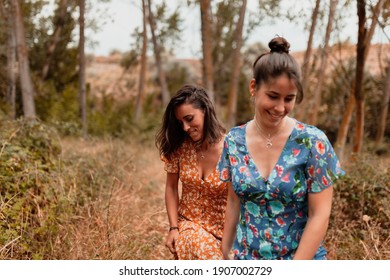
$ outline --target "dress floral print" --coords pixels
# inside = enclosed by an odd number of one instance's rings
[[[225,213],[227,193],[227,183],[223,182],[219,179],[219,174],[216,169],[202,181],[197,168],[197,156],[195,146],[192,141],[187,140],[183,144],[169,161],[163,157],[165,164],[165,170],[170,173],[179,173],[179,177],[182,184],[182,192],[179,207],[179,237],[175,245],[178,259],[222,259],[221,243]]]
[[[320,192],[332,185],[335,180],[344,173],[340,166],[339,161],[326,135],[320,130],[315,127],[296,121],[296,124],[286,143],[276,164],[267,179],[261,175],[247,149],[246,140],[246,128],[248,123],[242,126],[233,128],[225,138],[223,153],[218,164],[221,180],[232,182],[234,190],[240,200],[240,220],[236,230],[236,237],[233,248],[235,259],[292,259],[297,248],[308,218],[308,193]],[[313,259],[326,259],[326,251],[321,244]]]

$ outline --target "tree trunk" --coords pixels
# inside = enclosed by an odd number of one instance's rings
[[[312,53],[312,49],[314,34],[317,22],[319,11],[321,0],[316,0],[316,3],[312,13],[311,20],[311,24],[310,29],[309,36],[303,62],[301,69],[302,73],[301,75],[302,85],[303,92],[305,97],[299,107],[302,109],[295,111],[295,118],[302,120],[306,119],[306,115],[308,110],[309,102],[309,98],[308,93],[310,76],[309,74],[310,66],[310,61]]]
[[[7,73],[8,83],[6,96],[6,100],[10,107],[10,115],[11,119],[15,119],[16,117],[16,84],[15,65],[16,67],[16,48],[15,33],[13,21],[12,17],[10,15],[9,7],[6,8],[5,5],[1,5],[1,14],[4,19],[6,27],[7,35]]]
[[[203,59],[202,64],[203,78],[203,82],[211,100],[215,102],[214,91],[213,66],[212,57],[212,52],[213,48],[212,43],[212,32],[211,25],[212,21],[210,0],[200,0],[201,20],[201,27],[202,43]]]
[[[380,115],[378,123],[378,128],[376,136],[376,143],[379,144],[383,142],[386,127],[387,121],[386,123],[388,112],[389,107],[390,91],[390,64],[388,64],[384,78],[383,98],[383,102],[381,104],[380,111]]]
[[[336,143],[339,152],[338,155],[340,158],[345,157],[343,153],[345,148],[347,133],[349,129],[350,121],[352,119],[352,115],[355,104],[355,99],[354,93],[355,89],[355,82],[354,82],[347,106],[348,106],[344,113],[343,117],[342,124],[339,130]],[[365,43],[366,47],[364,51],[364,62],[368,55],[371,40],[375,30],[378,20],[377,20],[383,5],[384,0],[379,0],[373,10],[373,14],[372,21],[369,32],[365,38]],[[352,102],[351,99],[354,99]],[[353,106],[350,108],[348,107]]]
[[[365,61],[364,57],[366,45],[365,39],[367,31],[365,27],[366,23],[366,4],[365,0],[357,0],[358,27],[357,57],[356,73],[355,82],[355,93],[354,91],[356,102],[356,127],[354,140],[353,153],[360,153],[362,148],[364,132],[364,115],[365,93],[363,89],[364,69]]]
[[[134,123],[138,122],[142,114],[142,110],[143,102],[145,91],[146,69],[147,61],[147,40],[148,42],[147,31],[148,9],[146,5],[145,0],[142,0],[143,22],[143,41],[141,57],[141,64],[139,80],[138,94],[137,96],[135,112],[133,120],[133,124]]]
[[[347,137],[350,123],[352,118],[353,112],[355,105],[355,98],[354,94],[355,82],[354,80],[353,83],[346,106],[346,108],[343,115],[342,121],[339,128],[337,138],[335,145],[335,151],[338,156],[340,160],[343,160],[345,150],[344,152]]]
[[[231,77],[229,89],[228,100],[228,111],[227,126],[230,127],[234,126],[236,124],[237,106],[237,100],[239,80],[240,73],[241,67],[241,48],[243,43],[243,39],[242,37],[244,21],[247,1],[243,0],[240,10],[239,18],[236,29],[235,34],[233,59]]]
[[[64,26],[68,0],[61,0],[58,7],[55,25],[55,29],[50,39],[50,41],[49,45],[47,49],[46,59],[42,72],[42,77],[44,80],[47,78],[50,67],[51,64],[54,56],[54,52],[58,43],[60,39],[60,36]]]
[[[30,69],[29,64],[28,53],[26,43],[25,31],[24,29],[20,6],[18,0],[12,0],[12,15],[14,15],[14,27],[15,33],[16,51],[18,60],[20,80],[22,95],[23,109],[24,117],[27,119],[36,119],[36,115],[34,97],[34,89],[31,77]]]
[[[314,34],[317,22],[321,0],[316,0],[316,2],[315,6],[313,10],[310,30],[309,37],[307,44],[307,47],[305,52],[304,59],[302,67],[302,84],[303,92],[306,94],[308,86],[309,73],[310,65],[310,61],[312,49]]]
[[[313,99],[313,104],[310,109],[309,119],[309,123],[313,125],[317,125],[319,108],[321,105],[321,95],[324,82],[326,74],[327,64],[328,57],[330,48],[329,45],[330,36],[333,28],[334,14],[339,0],[331,0],[330,3],[328,20],[325,37],[324,46],[321,52],[321,61],[320,65],[319,72],[318,82],[315,88]]]
[[[160,85],[161,88],[162,102],[164,109],[168,104],[170,99],[170,95],[167,84],[165,72],[162,66],[161,51],[155,32],[156,27],[155,22],[154,16],[151,9],[151,0],[148,0],[147,7],[148,5],[149,13],[149,23],[151,31],[152,36],[152,40],[154,49],[154,53],[156,62],[156,66],[158,74],[158,78]]]
[[[85,0],[79,0],[79,98],[81,115],[82,127],[82,133],[85,138],[87,135],[87,123],[86,102],[86,79],[85,70],[86,70],[85,53]]]

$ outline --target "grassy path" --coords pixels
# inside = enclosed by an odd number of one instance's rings
[[[80,209],[80,216],[73,219],[77,220],[66,229],[70,247],[66,259],[168,259],[172,258],[164,245],[164,241],[168,226],[166,215],[164,198],[165,174],[156,148],[150,144],[143,145],[129,140],[89,141],[84,141],[67,139],[63,141],[63,154],[68,160],[74,157],[75,164],[79,164],[79,171],[92,180],[91,195],[94,199],[83,205]]]

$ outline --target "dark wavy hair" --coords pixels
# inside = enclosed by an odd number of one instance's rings
[[[282,37],[274,37],[269,43],[270,52],[264,53],[257,57],[253,64],[253,78],[255,79],[257,88],[264,83],[268,83],[271,79],[275,79],[283,74],[287,74],[288,78],[293,80],[298,91],[296,101],[299,104],[303,99],[304,94],[301,82],[301,77],[300,68],[297,63],[295,59],[289,54],[290,45],[286,39]]]
[[[202,110],[204,114],[204,119],[203,136],[201,140],[199,140],[197,144],[201,145],[206,141],[211,144],[219,142],[226,131],[222,124],[217,118],[213,104],[204,88],[192,85],[183,85],[171,99],[164,113],[161,128],[157,131],[155,142],[156,146],[159,150],[160,154],[170,160],[171,155],[179,148],[187,137],[189,137],[182,127],[182,126],[176,118],[175,113],[175,109],[182,104],[190,104],[195,108]]]

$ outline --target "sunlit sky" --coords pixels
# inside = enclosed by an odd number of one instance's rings
[[[87,35],[98,44],[93,47],[88,47],[87,52],[97,55],[108,55],[112,50],[127,51],[132,48],[133,39],[131,35],[136,27],[142,28],[142,14],[140,6],[140,0],[111,0],[111,2],[106,4],[100,4],[105,13],[112,20],[108,20],[98,32]],[[180,3],[184,20],[182,36],[182,40],[179,47],[175,51],[176,56],[182,58],[201,58],[200,23],[200,13],[199,8],[193,8],[189,11],[185,0],[169,0],[167,2],[172,12]],[[265,44],[276,35],[284,37],[291,43],[291,52],[305,50],[309,32],[304,30],[303,23],[296,25],[289,22],[275,21],[273,24],[267,21],[253,31],[247,43],[260,42]],[[357,32],[357,17],[355,11],[350,11],[349,14],[345,13],[345,22],[346,26],[341,34],[340,39],[345,40],[349,38],[351,42],[356,42]],[[373,42],[390,43],[382,31],[377,31]],[[248,0],[248,10],[255,11],[258,0]],[[321,44],[321,40],[324,36],[318,33],[316,44]],[[288,5],[294,5],[294,1],[287,1]],[[389,36],[389,28],[386,29]]]

